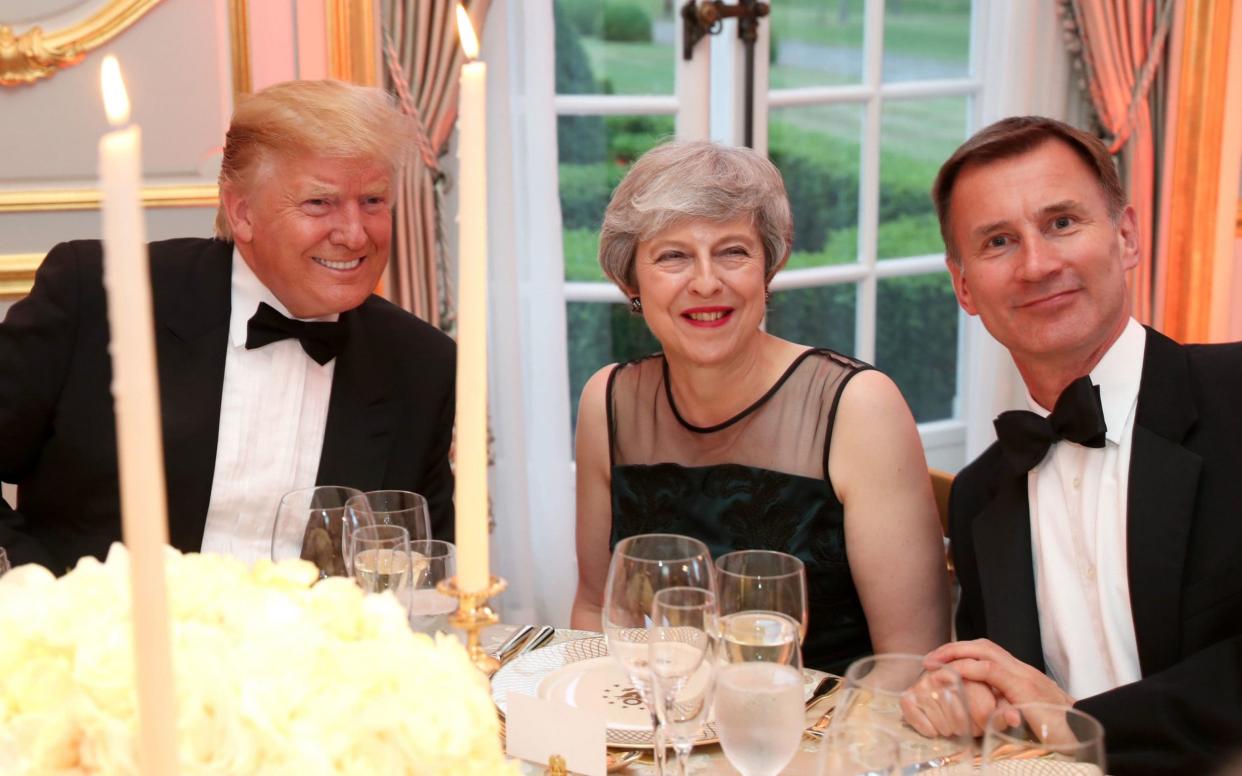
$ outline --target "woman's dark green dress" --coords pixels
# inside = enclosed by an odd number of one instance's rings
[[[611,545],[628,536],[656,532],[688,535],[704,541],[715,557],[739,549],[770,549],[794,554],[806,564],[810,620],[803,653],[806,666],[842,674],[851,661],[872,652],[865,616],[852,579],[846,549],[843,508],[829,480],[827,461],[838,400],[847,382],[867,365],[831,351],[815,349],[802,353],[765,395],[733,418],[710,428],[694,427],[680,416],[670,391],[666,360],[660,354],[616,366],[607,387],[612,509]]]

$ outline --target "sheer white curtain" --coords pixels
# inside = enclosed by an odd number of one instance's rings
[[[495,2],[488,15],[483,57],[489,62],[489,232],[491,263],[489,386],[495,447],[492,494],[496,528],[492,538],[493,569],[510,581],[501,612],[506,621],[567,625],[576,583],[573,482],[569,413],[568,376],[560,208],[556,176],[557,148],[554,104],[554,46],[551,2]]]

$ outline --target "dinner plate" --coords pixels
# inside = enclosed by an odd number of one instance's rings
[[[653,746],[649,712],[638,691],[622,669],[608,654],[606,642],[602,635],[562,642],[532,651],[503,666],[492,678],[491,688],[493,700],[502,714],[507,713],[507,695],[511,691],[565,703],[574,708],[588,709],[602,714],[607,720],[607,744],[614,747],[649,748]],[[719,740],[713,723],[707,723],[695,744],[713,743]],[[811,678],[805,690],[808,697],[823,674],[809,670]]]

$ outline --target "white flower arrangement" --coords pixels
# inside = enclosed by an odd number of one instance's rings
[[[348,774],[490,776],[519,773],[500,751],[497,718],[484,679],[455,638],[433,639],[410,631],[401,608],[390,595],[366,597],[350,579],[332,578],[315,584],[317,570],[303,561],[257,563],[252,569],[228,557],[180,553],[169,549],[166,558],[178,716],[179,757],[183,776],[310,776]],[[127,552],[115,544],[104,563],[87,558],[60,580],[39,566],[18,567],[0,579],[0,775],[137,774],[137,724]]]

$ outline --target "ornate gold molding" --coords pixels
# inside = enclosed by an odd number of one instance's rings
[[[161,0],[114,0],[88,18],[65,29],[46,33],[38,25],[17,35],[9,25],[0,24],[0,85],[9,86],[31,83],[54,74],[60,69],[78,64],[88,52],[112,39],[157,4]]]
[[[31,254],[18,254],[0,255],[0,300],[18,299],[28,294],[33,282],[35,273],[43,258],[43,254],[35,253]]]
[[[329,77],[367,86],[379,86],[378,62],[377,21],[373,0],[327,0],[326,14],[328,43]]]
[[[97,189],[83,188],[79,189],[52,189],[0,192],[0,213],[85,210],[98,209],[100,205],[100,193]],[[218,200],[218,189],[215,183],[143,187],[142,198],[144,206],[154,208],[187,207],[216,207]]]
[[[1206,342],[1211,340],[1213,284],[1225,102],[1231,10],[1231,0],[1202,0],[1186,4],[1178,103],[1172,111],[1176,124],[1171,175],[1171,190],[1177,193],[1170,204],[1165,294],[1163,302],[1163,331],[1179,342]]]
[[[248,94],[252,91],[252,84],[250,60],[250,41],[248,19],[248,0],[230,0],[229,7],[230,36],[233,94],[235,103],[239,95]]]

